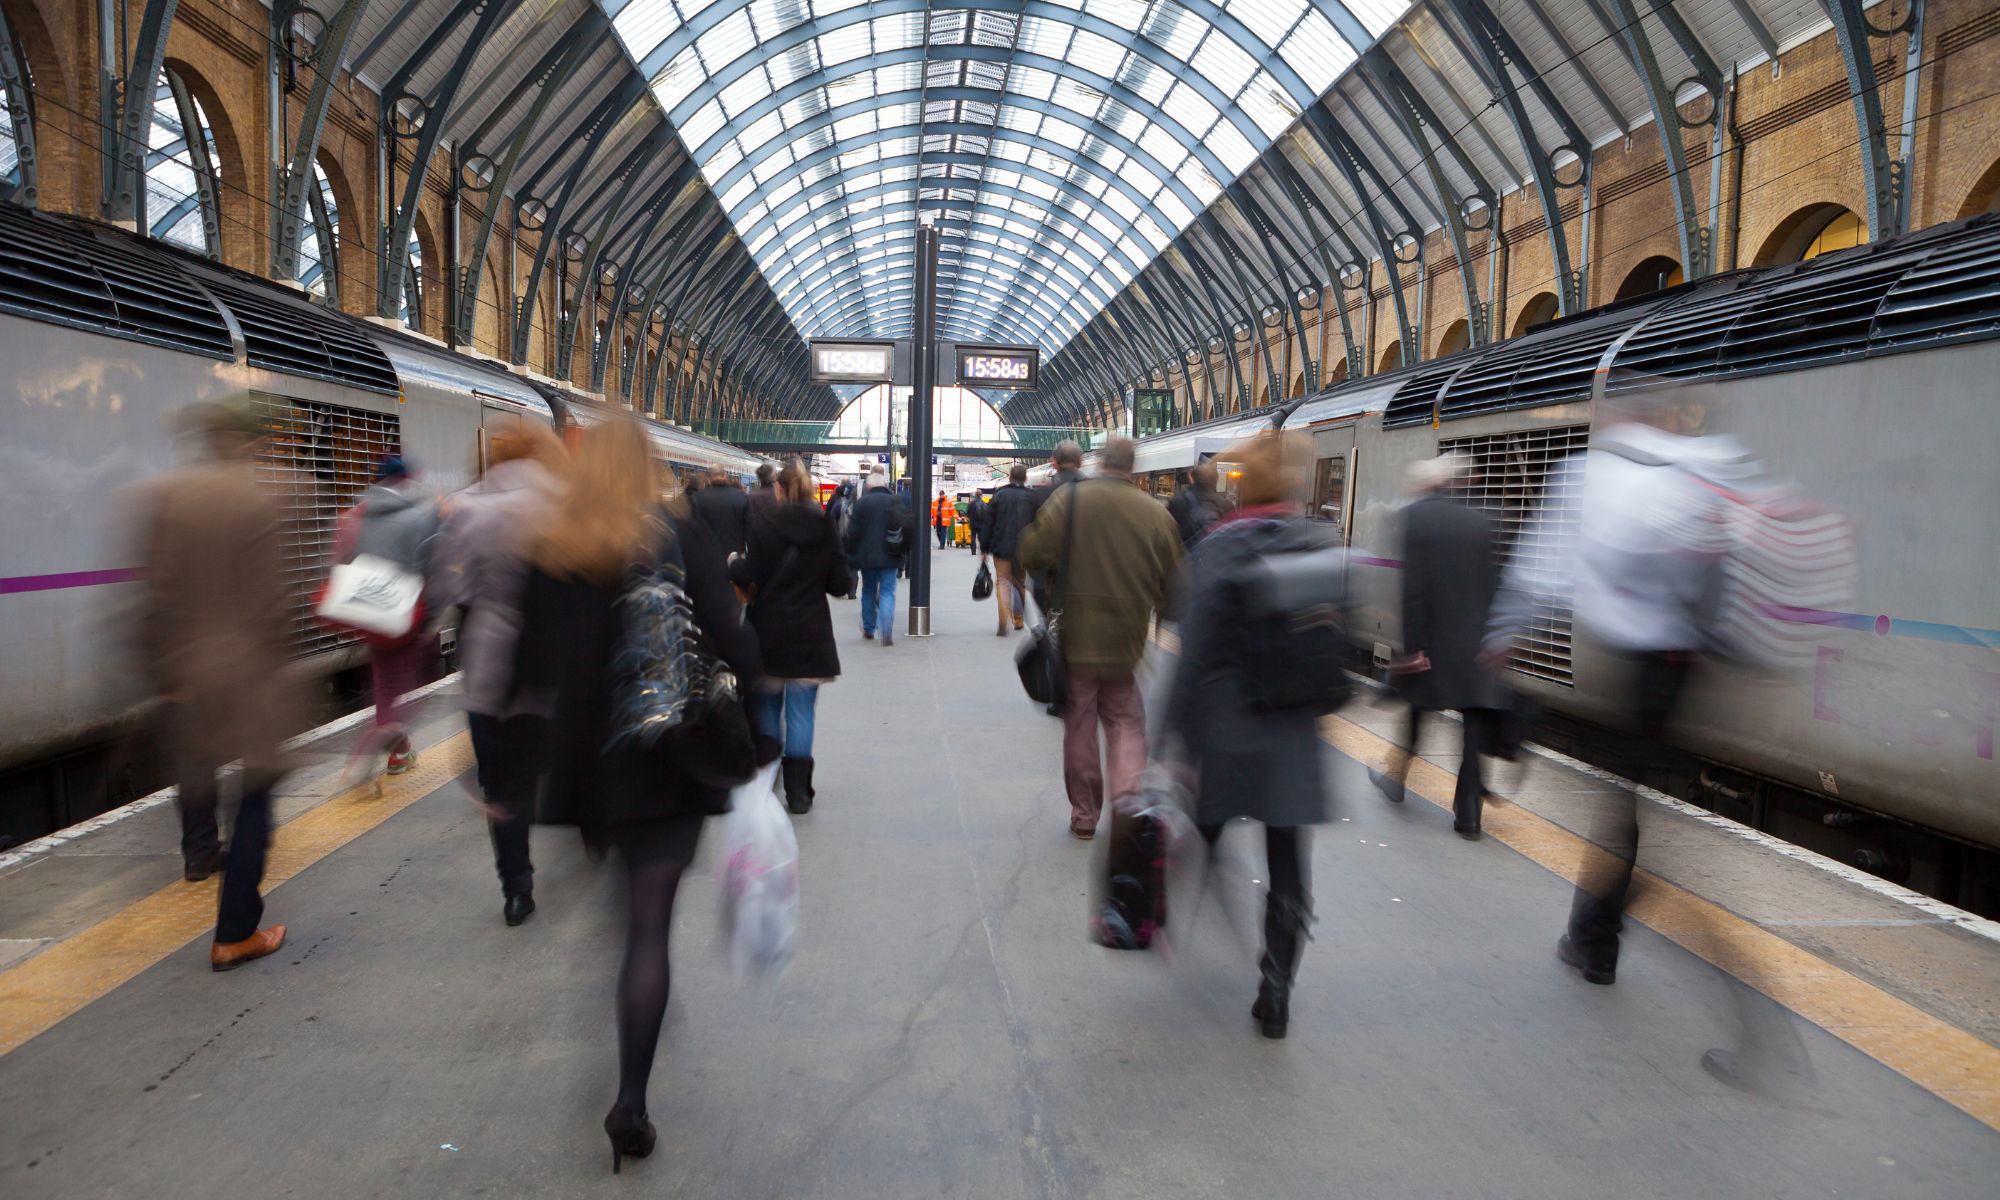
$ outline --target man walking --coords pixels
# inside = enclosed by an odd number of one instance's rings
[[[897,575],[906,553],[909,530],[908,516],[903,499],[890,487],[886,471],[879,466],[868,475],[867,490],[854,506],[844,544],[851,565],[861,573],[861,622],[864,639],[873,639],[879,629],[883,646],[893,645]]]
[[[1193,546],[1222,515],[1223,505],[1217,489],[1218,475],[1213,462],[1203,461],[1189,472],[1185,485],[1175,492],[1168,502],[1168,512],[1175,522],[1185,549],[1192,550]]]
[[[1420,461],[1411,469],[1411,490],[1417,497],[1404,511],[1402,622],[1405,653],[1397,668],[1409,682],[1405,690],[1412,707],[1411,741],[1394,776],[1374,780],[1393,800],[1403,798],[1403,776],[1415,747],[1416,712],[1456,708],[1462,716],[1463,751],[1454,801],[1454,830],[1468,839],[1479,839],[1484,788],[1480,756],[1500,753],[1501,716],[1510,701],[1497,673],[1480,662],[1480,647],[1500,575],[1499,542],[1492,517],[1463,499],[1468,467],[1457,454]]]
[[[254,462],[267,431],[249,409],[212,403],[191,411],[187,428],[204,442],[209,460],[162,477],[149,490],[141,538],[144,597],[139,637],[146,676],[169,701],[187,880],[199,882],[220,866],[223,873],[211,959],[212,970],[229,970],[279,949],[287,927],[257,928],[263,912],[260,888],[268,846],[272,791],[286,770],[280,746],[304,710],[284,672],[289,650],[290,603],[278,505],[255,478]],[[226,856],[219,848],[216,823],[217,773],[225,762],[242,759],[240,804]]]
[[[954,509],[945,492],[941,489],[932,504],[932,522],[937,539],[938,547],[941,551],[946,548],[951,534]]]
[[[1070,830],[1077,838],[1091,839],[1100,818],[1108,785],[1113,798],[1136,790],[1146,759],[1143,711],[1135,675],[1155,613],[1163,610],[1182,549],[1174,523],[1161,506],[1134,485],[1135,442],[1114,437],[1101,451],[1100,478],[1061,486],[1048,497],[1020,542],[1019,557],[1028,569],[1060,572],[1052,585],[1062,620],[1061,644],[1068,671],[1069,692],[1064,714],[1064,779],[1071,807]],[[1100,760],[1098,740],[1102,725],[1107,763]]]
[[[1025,578],[1019,559],[1020,538],[1035,518],[1036,504],[1034,496],[1025,486],[1026,466],[1017,462],[1010,469],[1008,484],[996,490],[986,506],[985,531],[986,545],[995,562],[995,595],[998,619],[995,635],[1005,637],[1012,630],[1024,628]]]

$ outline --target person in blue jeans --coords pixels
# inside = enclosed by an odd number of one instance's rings
[[[800,461],[792,460],[779,476],[776,502],[753,508],[745,553],[730,563],[731,581],[750,595],[748,618],[759,639],[765,673],[751,706],[759,734],[781,745],[783,783],[787,806],[794,815],[809,812],[813,802],[813,745],[816,701],[820,685],[836,680],[840,667],[827,597],[851,593],[853,576],[833,523],[815,503],[813,480]]]
[[[855,505],[844,544],[850,564],[861,573],[861,617],[863,638],[873,639],[879,629],[883,646],[893,645],[897,575],[909,543],[911,521],[903,499],[890,487],[886,471],[878,466],[868,477],[866,492]]]

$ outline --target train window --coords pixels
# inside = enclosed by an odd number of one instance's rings
[[[1319,459],[1316,467],[1310,515],[1315,519],[1332,524],[1336,530],[1345,533],[1345,505],[1347,462],[1345,455]]]

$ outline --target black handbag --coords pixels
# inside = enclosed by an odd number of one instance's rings
[[[972,598],[976,601],[982,601],[991,597],[994,587],[994,581],[992,573],[987,563],[983,559],[972,585]]]
[[[1079,498],[1076,483],[1072,481],[1057,575],[1051,583],[1049,603],[1042,620],[1031,628],[1016,653],[1017,671],[1029,699],[1045,705],[1060,706],[1066,702],[1068,691],[1067,668],[1060,642],[1061,596],[1069,572]]]
[[[711,787],[726,789],[750,780],[757,768],[755,739],[734,672],[719,656],[697,620],[685,587],[686,573],[678,542],[669,536],[650,562],[633,571],[618,602],[621,636],[613,662],[614,694],[607,750],[629,749],[663,755],[669,764]]]

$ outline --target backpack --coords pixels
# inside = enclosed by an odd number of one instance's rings
[[[1347,551],[1343,546],[1321,539],[1316,531],[1285,528],[1271,544],[1261,546],[1236,585],[1241,609],[1236,623],[1246,697],[1254,711],[1303,711],[1325,716],[1341,708],[1352,696],[1354,688],[1346,669],[1354,657],[1354,644],[1347,627]]]
[[[908,526],[908,515],[899,500],[893,500],[884,515],[884,541],[891,558],[900,558],[904,554],[906,533]]]

